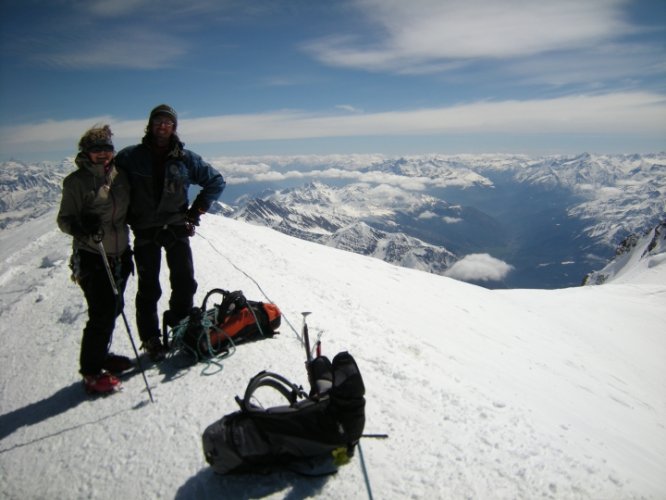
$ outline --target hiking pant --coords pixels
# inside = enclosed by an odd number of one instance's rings
[[[80,353],[80,374],[85,375],[96,375],[102,370],[102,366],[108,354],[116,319],[120,314],[124,305],[123,296],[128,277],[133,270],[132,253],[129,248],[121,257],[109,257],[109,262],[119,293],[119,297],[114,294],[101,254],[80,250],[75,255],[78,259],[78,267],[76,274],[79,285],[83,291],[88,307],[88,320],[83,331]]]
[[[197,288],[197,283],[194,278],[193,259],[188,236],[183,233],[185,227],[176,226],[172,228],[160,229],[152,232],[153,237],[149,239],[145,238],[146,232],[135,232],[135,258],[138,274],[138,288],[136,298],[136,321],[140,339],[144,342],[149,339],[160,335],[157,305],[162,293],[160,285],[160,274],[162,255],[162,249],[164,249],[169,270],[169,277],[171,292],[169,303],[171,317],[179,319],[185,318],[190,314],[193,304],[193,298]]]

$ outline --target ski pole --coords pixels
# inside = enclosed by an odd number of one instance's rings
[[[106,252],[103,246],[102,241],[99,235],[95,235],[94,240],[98,244],[98,249],[102,257],[113,292],[116,297],[116,303],[118,308],[120,308],[120,296],[119,291],[112,273]],[[154,403],[154,399],[143,367],[139,358],[139,355],[130,328],[129,323],[123,309],[121,307],[120,311],[136,358],[137,363],[142,374],[149,396],[151,402]]]

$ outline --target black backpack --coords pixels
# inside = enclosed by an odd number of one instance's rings
[[[318,356],[309,363],[311,390],[308,395],[301,387],[274,373],[262,371],[250,380],[243,398],[236,397],[240,410],[229,414],[207,427],[202,436],[203,449],[206,460],[216,473],[268,472],[282,468],[310,475],[328,474],[334,472],[351,457],[362,434],[365,423],[365,387],[356,362],[348,352],[341,352],[334,357],[332,362],[324,356]],[[259,387],[270,387],[278,391],[288,401],[287,405],[265,409],[252,403],[253,394]]]

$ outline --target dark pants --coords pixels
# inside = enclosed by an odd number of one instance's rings
[[[160,276],[162,249],[164,249],[169,270],[169,276],[171,292],[169,306],[172,317],[180,319],[189,315],[193,305],[193,298],[197,288],[197,283],[194,278],[194,272],[193,259],[188,236],[183,237],[170,230],[166,230],[149,240],[136,237],[135,242],[135,258],[138,274],[138,289],[136,297],[136,319],[140,340],[145,341],[160,334],[157,305],[162,293],[160,285]]]
[[[80,373],[84,375],[95,375],[99,373],[108,354],[116,319],[123,309],[123,295],[128,277],[133,269],[131,250],[127,250],[120,258],[109,257],[109,261],[119,293],[118,297],[114,294],[101,254],[83,251],[78,252],[79,261],[78,282],[83,291],[88,307],[88,320],[83,331],[80,354]]]

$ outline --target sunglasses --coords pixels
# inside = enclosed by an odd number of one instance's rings
[[[88,152],[93,154],[97,153],[106,152],[112,152],[114,151],[114,147],[109,145],[103,145],[101,146],[94,146],[88,149]]]
[[[174,125],[174,121],[169,119],[163,118],[156,118],[151,121],[151,122],[153,126],[160,126],[164,125],[165,126],[170,127]]]

